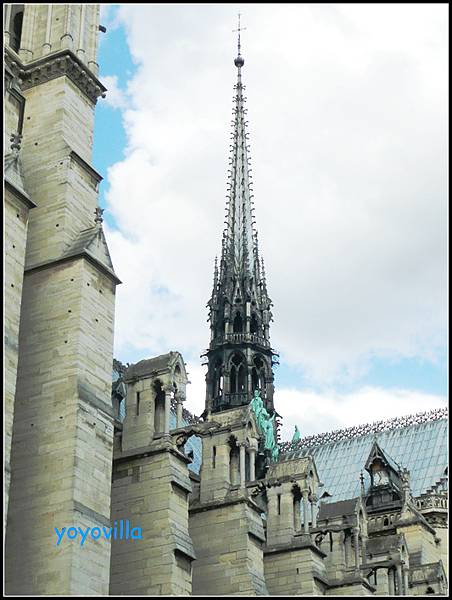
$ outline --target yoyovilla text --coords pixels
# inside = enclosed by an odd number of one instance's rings
[[[115,520],[114,526],[109,528],[103,527],[84,528],[72,526],[68,528],[64,527],[60,530],[56,527],[54,528],[57,538],[56,545],[59,546],[65,534],[69,540],[75,540],[76,538],[80,538],[80,545],[83,546],[89,535],[93,540],[97,540],[103,536],[106,540],[113,539],[127,540],[131,539],[133,540],[142,539],[142,532],[141,527],[131,527],[129,521],[120,520],[118,524]]]

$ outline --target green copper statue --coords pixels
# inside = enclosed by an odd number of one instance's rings
[[[253,398],[249,404],[255,415],[258,428],[264,436],[264,448],[270,450],[271,456],[274,461],[278,460],[279,454],[279,448],[275,439],[274,428],[274,422],[276,414],[274,413],[272,418],[266,409],[261,398],[258,390],[255,390]]]
[[[295,425],[295,429],[294,434],[292,439],[292,443],[298,442],[301,438],[300,433],[298,429],[297,425]]]

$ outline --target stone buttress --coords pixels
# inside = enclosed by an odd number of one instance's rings
[[[113,438],[113,416],[111,408],[111,373],[113,342],[115,288],[119,281],[114,272],[102,228],[102,212],[98,207],[98,186],[101,178],[91,165],[95,100],[106,91],[97,78],[96,50],[99,27],[99,5],[28,4],[5,6],[5,57],[7,69],[24,99],[20,173],[27,195],[36,206],[30,211],[24,262],[11,454],[11,480],[6,541],[6,592],[12,594],[106,594],[109,586],[110,542],[102,537],[82,548],[79,543],[65,538],[57,547],[54,527],[109,527]],[[23,252],[24,232],[19,246],[16,251]]]

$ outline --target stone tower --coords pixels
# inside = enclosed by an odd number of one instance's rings
[[[275,355],[270,346],[269,325],[272,317],[271,308],[272,304],[267,292],[263,260],[259,257],[257,232],[255,227],[248,153],[246,112],[241,75],[244,60],[241,54],[239,36],[238,55],[234,62],[237,69],[237,82],[235,86],[235,101],[226,214],[226,226],[223,234],[220,264],[215,260],[213,291],[209,301],[211,340],[206,355],[208,362],[208,372],[206,378],[206,412],[211,413],[249,404],[255,390],[258,389],[267,409],[273,409],[273,359]]]
[[[113,416],[110,399],[112,362],[115,288],[119,281],[114,272],[102,227],[102,212],[98,207],[98,185],[102,178],[91,165],[95,103],[106,90],[97,78],[96,50],[99,27],[99,6],[68,4],[7,5],[4,15],[6,74],[9,84],[8,134],[23,134],[20,151],[16,146],[10,189],[21,209],[10,217],[17,225],[7,230],[6,250],[13,256],[9,276],[20,297],[9,309],[11,319],[9,352],[12,358],[8,375],[7,440],[12,428],[10,493],[6,539],[6,591],[10,594],[108,594],[110,543],[102,537],[85,548],[67,537],[57,546],[55,528],[109,526],[113,435]],[[22,105],[22,113],[15,119],[14,106]],[[17,356],[17,383],[14,371],[14,352]]]

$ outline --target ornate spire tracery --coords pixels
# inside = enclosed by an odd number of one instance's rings
[[[256,388],[260,391],[266,409],[273,411],[273,368],[275,352],[270,348],[269,329],[271,301],[268,296],[264,272],[259,250],[252,190],[252,180],[250,164],[244,89],[241,71],[245,63],[241,53],[240,33],[243,29],[238,23],[238,54],[234,61],[237,71],[237,80],[234,86],[233,113],[224,226],[219,264],[215,263],[213,292],[208,303],[210,311],[211,342],[207,353],[209,370],[206,379],[207,386],[206,403],[208,412],[249,404]]]

